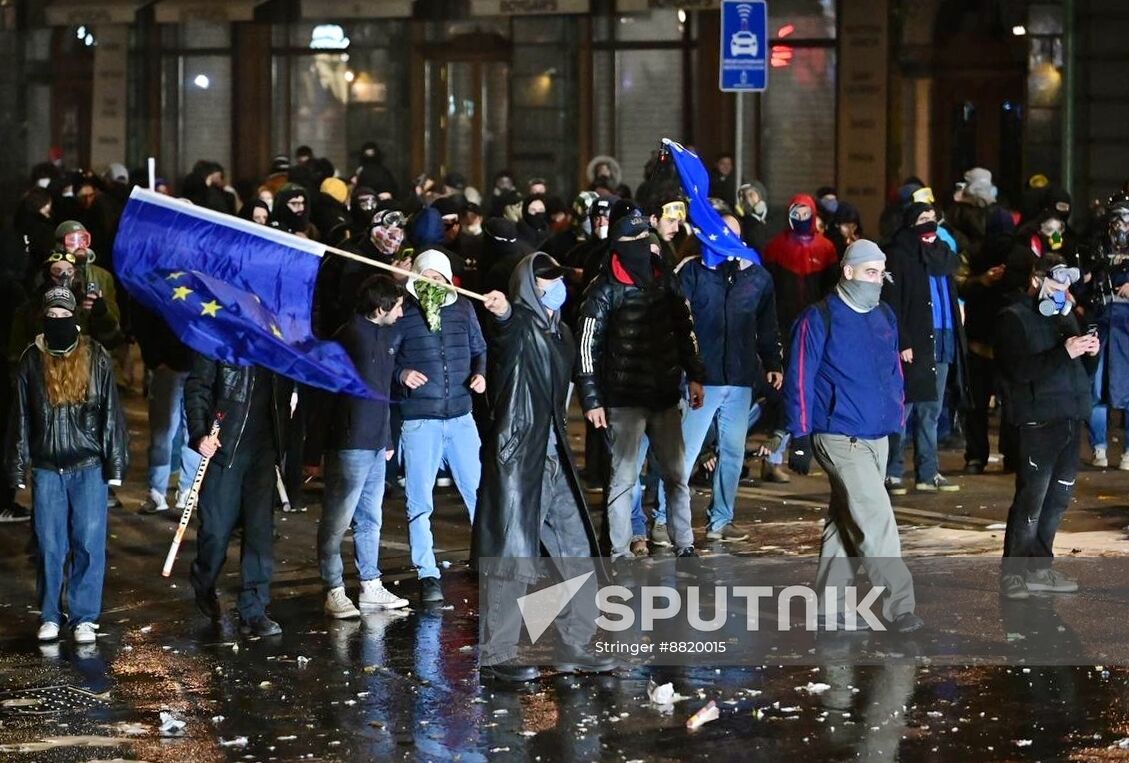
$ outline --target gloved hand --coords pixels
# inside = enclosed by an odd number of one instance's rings
[[[103,317],[108,311],[108,307],[104,298],[99,296],[92,301],[91,314],[94,317]]]
[[[787,432],[780,430],[775,430],[772,435],[765,443],[761,445],[756,454],[762,458],[767,457],[776,452],[787,435]]]
[[[802,475],[810,474],[811,464],[813,456],[811,435],[805,435],[805,436],[793,439],[789,451],[789,457],[788,464],[790,469],[795,472]]]

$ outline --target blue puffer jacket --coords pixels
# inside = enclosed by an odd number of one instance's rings
[[[759,389],[765,381],[765,373],[782,371],[781,349],[772,279],[766,269],[754,263],[742,270],[735,263],[726,262],[715,269],[708,268],[699,257],[683,261],[677,270],[683,293],[690,304],[701,358],[705,368],[704,384],[716,386],[738,386]]]
[[[898,332],[893,311],[884,303],[864,315],[852,310],[835,292],[824,300],[828,311],[823,313],[820,302],[809,306],[798,317],[793,331],[788,371],[785,376],[784,394],[790,433],[795,437],[811,434],[835,434],[868,439],[878,439],[902,430],[904,415],[904,384],[898,346]]]
[[[453,304],[441,308],[440,331],[431,333],[419,304],[410,296],[405,296],[404,315],[394,326],[398,331],[394,341],[396,364],[393,400],[400,404],[400,415],[403,420],[422,419],[450,419],[469,413],[473,407],[469,385],[471,377],[478,374],[486,375],[486,344],[474,311],[467,298],[459,297]],[[414,391],[398,383],[404,370],[416,370],[427,376],[428,382]]]

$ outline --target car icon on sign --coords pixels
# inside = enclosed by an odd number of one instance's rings
[[[732,35],[730,45],[731,55],[734,56],[744,55],[757,56],[759,49],[758,40],[756,35],[749,31],[738,31]]]

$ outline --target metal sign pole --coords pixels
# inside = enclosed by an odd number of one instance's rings
[[[735,181],[734,188],[738,189],[742,186],[743,172],[744,149],[743,126],[743,101],[744,93],[739,91],[735,94],[736,100],[736,114],[734,160],[734,173]],[[740,199],[735,199],[738,203]]]

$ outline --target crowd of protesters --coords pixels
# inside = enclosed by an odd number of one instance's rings
[[[626,188],[614,157],[598,156],[588,165],[589,187],[567,201],[543,179],[499,171],[481,192],[456,173],[402,184],[384,165],[378,146],[368,143],[354,168],[337,168],[305,147],[275,158],[260,182],[236,192],[215,162],[202,161],[178,184],[158,180],[155,189],[210,209],[348,250],[362,259],[325,258],[311,311],[318,335],[341,343],[378,399],[360,400],[296,384],[264,368],[230,366],[190,351],[166,323],[114,287],[112,243],[132,182],[121,164],[96,177],[47,164],[35,167],[12,225],[0,238],[6,373],[15,383],[1,410],[8,435],[0,520],[33,522],[39,561],[42,640],[56,639],[67,621],[77,640],[91,640],[100,609],[107,511],[125,474],[128,449],[119,393],[133,342],[145,363],[148,406],[147,515],[177,516],[202,455],[211,460],[199,497],[197,551],[190,575],[199,608],[212,619],[222,615],[216,586],[233,532],[242,527],[240,618],[244,631],[266,637],[282,629],[268,614],[275,508],[304,512],[311,474],[325,482],[317,544],[328,616],[351,619],[364,610],[409,605],[380,584],[379,545],[385,493],[402,495],[422,603],[444,600],[430,526],[436,486],[458,489],[481,557],[609,556],[616,567],[669,546],[676,557],[694,557],[696,536],[723,543],[749,537],[737,521],[739,485],[790,482],[784,463],[806,474],[814,456],[832,483],[822,556],[899,557],[900,550],[890,497],[905,494],[906,452],[912,442],[913,488],[925,494],[960,490],[941,470],[939,450],[963,446],[967,476],[989,469],[989,420],[997,409],[1003,470],[1016,472],[1016,497],[1009,515],[1001,589],[1010,598],[1077,587],[1050,566],[1055,532],[1068,503],[1078,465],[1081,426],[1088,426],[1093,466],[1109,465],[1108,412],[1129,410],[1129,193],[1112,197],[1085,235],[1070,225],[1072,198],[1041,175],[1030,178],[1020,199],[1002,200],[987,169],[971,168],[950,195],[911,178],[898,188],[870,241],[856,207],[830,187],[792,193],[781,220],[769,219],[769,191],[756,180],[735,187],[732,157],[720,156],[711,175],[710,201],[723,222],[757,254],[707,265],[670,158],[656,150],[636,191]],[[905,568],[888,571],[887,616],[899,631],[921,628]],[[575,469],[565,422],[572,403],[583,409],[586,431],[582,470]],[[352,526],[360,598],[347,595],[340,544]],[[712,488],[704,521],[691,513],[689,484]],[[604,538],[597,535],[586,504],[603,493]],[[577,647],[576,669],[605,669]],[[454,293],[450,284],[486,295],[481,304]],[[508,666],[499,674],[527,681],[527,666]],[[759,450],[746,444],[757,427],[769,435]],[[34,488],[30,512],[15,500],[24,487]],[[391,275],[362,260],[400,268]],[[67,618],[60,599],[67,574]]]

